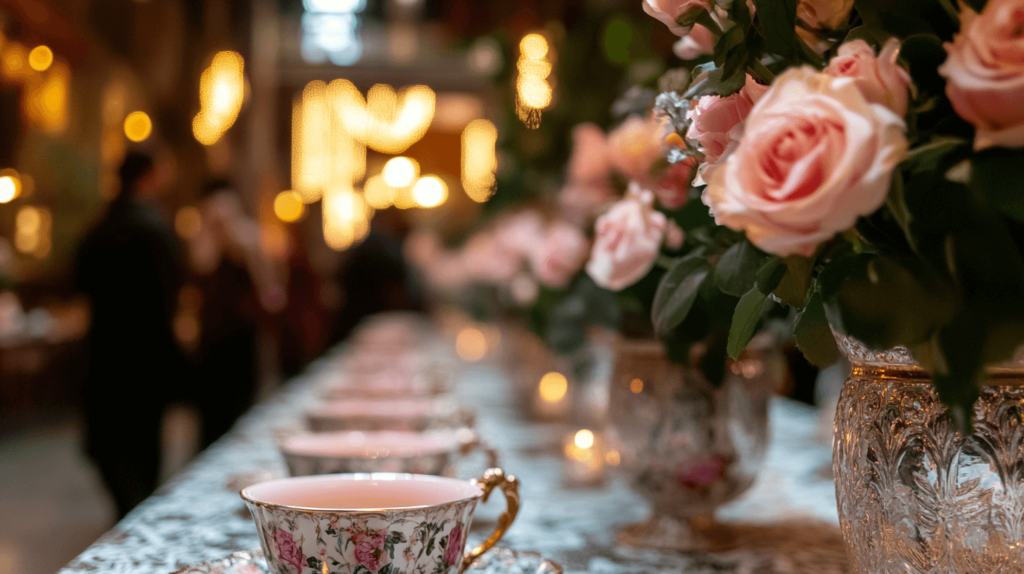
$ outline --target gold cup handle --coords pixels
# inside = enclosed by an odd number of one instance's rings
[[[520,484],[514,476],[506,476],[503,470],[499,468],[491,468],[485,472],[482,478],[472,481],[483,489],[482,501],[486,503],[491,492],[496,488],[500,488],[506,500],[507,510],[498,518],[498,526],[488,539],[476,547],[465,556],[458,574],[462,574],[471,566],[473,562],[489,550],[498,542],[511,526],[519,510],[520,502],[518,489]]]
[[[461,443],[459,447],[459,453],[461,457],[465,457],[477,451],[481,452],[486,456],[487,462],[487,468],[492,469],[497,468],[500,464],[498,451],[493,447],[484,442],[478,434],[474,433],[472,439]]]

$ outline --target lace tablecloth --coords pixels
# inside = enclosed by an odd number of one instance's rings
[[[831,448],[817,436],[816,410],[786,400],[775,400],[771,414],[772,437],[767,462],[754,486],[742,498],[719,510],[718,517],[737,535],[735,548],[717,553],[665,553],[619,547],[615,542],[616,528],[646,518],[647,504],[618,480],[609,480],[602,487],[568,488],[561,479],[561,444],[568,427],[527,421],[513,408],[510,389],[497,370],[482,364],[465,370],[460,381],[459,400],[478,410],[478,427],[485,440],[500,450],[503,468],[521,478],[523,506],[515,524],[501,544],[523,550],[534,550],[563,564],[567,574],[642,574],[671,571],[698,574],[826,574],[847,572],[837,521],[833,484],[827,473]],[[102,573],[167,574],[190,564],[220,558],[235,551],[257,548],[259,544],[253,523],[236,490],[247,483],[285,475],[285,467],[273,444],[273,428],[299,426],[304,407],[315,400],[312,387],[318,370],[327,368],[323,361],[244,417],[236,428],[63,569],[60,574]],[[473,531],[478,538],[486,534],[500,510],[500,497],[478,510]]]

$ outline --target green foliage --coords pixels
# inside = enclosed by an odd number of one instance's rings
[[[810,363],[820,368],[824,368],[836,362],[839,357],[839,351],[828,323],[820,292],[815,292],[808,300],[807,305],[797,313],[793,334],[797,346]]]
[[[764,47],[767,52],[786,58],[791,57],[795,54],[797,45],[796,28],[796,16],[798,0],[755,0],[756,11],[761,35],[764,37]]]
[[[715,284],[721,291],[734,296],[741,297],[754,287],[757,273],[766,256],[746,240],[742,240],[725,251],[715,268]]]
[[[734,360],[738,358],[754,335],[757,327],[761,320],[768,297],[753,286],[740,300],[735,309],[728,339],[728,353]]]
[[[697,298],[701,287],[712,271],[710,264],[701,255],[697,254],[678,259],[661,280],[654,298],[651,317],[656,334],[666,334],[681,323],[686,317]]]

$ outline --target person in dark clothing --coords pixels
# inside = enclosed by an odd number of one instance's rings
[[[86,452],[95,462],[114,499],[120,518],[152,493],[157,485],[160,461],[160,434],[162,413],[170,398],[169,389],[180,381],[182,360],[173,332],[173,319],[181,276],[180,256],[175,235],[151,204],[166,185],[167,171],[148,155],[130,151],[120,169],[121,189],[98,225],[87,234],[78,248],[75,278],[77,289],[88,297],[92,308],[88,339],[88,370],[83,390],[85,412]]]
[[[254,403],[259,385],[258,330],[261,318],[283,306],[284,288],[280,287],[272,266],[259,248],[258,225],[245,212],[238,196],[227,181],[215,180],[206,185],[200,207],[203,218],[202,230],[189,244],[190,260],[195,282],[202,295],[198,357],[199,364],[198,391],[195,397],[202,421],[201,447],[206,448],[229,430],[236,421]]]

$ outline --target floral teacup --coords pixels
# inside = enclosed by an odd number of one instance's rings
[[[421,433],[408,431],[348,431],[317,433],[302,433],[279,437],[277,445],[285,460],[291,476],[320,475],[318,474],[385,472],[442,475],[454,470],[454,464],[461,458],[479,449],[488,456],[489,467],[497,466],[497,453],[483,445],[478,434],[467,428],[457,429],[443,429]]]
[[[489,469],[481,479],[467,482],[450,478],[405,474],[343,474],[279,479],[248,487],[240,493],[253,517],[268,564],[274,574],[305,574],[325,572],[408,574],[428,573],[461,574],[477,558],[489,550],[509,528],[519,509],[518,480],[499,469]],[[477,503],[488,498],[494,488],[500,488],[506,499],[507,509],[499,518],[497,530],[483,543],[464,555],[466,539]]]
[[[349,430],[370,431],[392,430],[421,431],[429,429],[471,426],[473,422],[471,412],[460,410],[454,403],[423,397],[389,399],[359,399],[355,398],[322,402],[307,410],[306,417],[310,429],[316,432]]]

